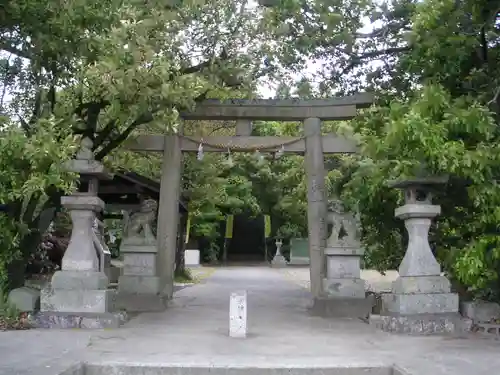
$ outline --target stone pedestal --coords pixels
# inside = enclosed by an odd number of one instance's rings
[[[365,282],[360,277],[360,263],[363,252],[358,237],[358,232],[356,220],[352,214],[345,212],[341,203],[337,201],[332,204],[328,217],[332,227],[332,232],[327,241],[327,247],[325,251],[326,263],[326,276],[323,280],[323,299],[315,301],[314,307],[317,313],[326,316],[354,317],[367,318],[371,310],[373,302],[365,297]],[[340,237],[342,228],[345,235]]]
[[[363,254],[362,249],[353,247],[338,247],[334,248],[327,248],[325,251],[327,267],[327,278],[323,278],[323,286],[325,295],[330,298],[365,298],[365,282],[360,277],[360,259]]]
[[[99,260],[93,237],[93,226],[96,214],[103,209],[104,203],[98,197],[86,194],[62,197],[62,205],[70,211],[73,227],[70,241],[62,261],[62,269],[54,274],[51,283],[41,291],[41,312],[36,318],[35,325],[46,328],[73,328],[77,325],[92,328],[102,328],[115,327],[121,324],[124,318],[122,314],[115,314],[116,291],[108,289],[109,279],[100,268]]]
[[[408,246],[404,257],[399,268],[399,277],[393,283],[392,292],[384,296],[383,303],[384,311],[383,316],[370,318],[372,323],[387,331],[422,334],[450,332],[460,330],[459,301],[458,295],[450,292],[450,282],[442,275],[440,266],[433,254],[428,241],[428,234],[432,219],[440,213],[440,206],[431,204],[431,198],[427,185],[421,182],[417,183],[410,181],[395,186],[406,188],[406,204],[395,210],[395,216],[405,221],[405,225],[408,233]]]
[[[120,252],[123,256],[123,264],[122,273],[119,278],[118,285],[118,306],[128,311],[160,311],[166,308],[166,300],[160,295],[162,288],[161,281],[158,275],[157,252],[156,238],[155,238],[151,227],[155,217],[157,205],[155,201],[149,200],[143,202],[140,211],[132,214],[125,224],[124,233],[124,237],[121,244]]]

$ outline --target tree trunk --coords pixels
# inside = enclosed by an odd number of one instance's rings
[[[185,274],[185,233],[187,221],[187,214],[181,216],[179,223],[178,236],[176,252],[176,259],[175,274],[180,276]]]
[[[20,256],[7,265],[7,283],[6,288],[7,292],[13,289],[23,287],[25,283],[26,273],[26,267],[31,256],[37,249],[41,241],[41,235],[39,231],[35,230],[30,234],[26,236],[22,239],[20,244],[21,252]]]

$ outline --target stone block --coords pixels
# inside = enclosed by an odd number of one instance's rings
[[[288,263],[289,266],[309,266],[310,264],[310,258],[308,257],[299,257],[290,255],[290,260]]]
[[[312,315],[324,317],[349,318],[361,318],[366,319],[369,315],[371,313],[374,302],[374,298],[328,298],[323,297],[319,298],[315,298],[312,305],[309,310]]]
[[[323,279],[323,288],[326,295],[330,298],[356,298],[365,299],[365,281],[361,279],[357,278],[358,279],[352,278],[351,279],[345,278],[338,278],[336,279],[331,278]]]
[[[115,305],[116,291],[112,290],[78,290],[46,288],[41,291],[41,311],[48,312],[77,313],[105,313],[115,310]]]
[[[461,303],[461,311],[462,315],[476,322],[489,322],[500,319],[500,305],[496,303],[483,301],[468,301]]]
[[[109,284],[109,280],[104,272],[92,271],[78,271],[65,270],[61,271],[56,271],[52,278],[51,284],[53,289],[74,290],[106,290]]]
[[[343,246],[327,247],[325,250],[325,255],[328,256],[349,256],[356,257],[360,258],[364,254],[364,250],[362,247],[358,246],[351,246],[345,245],[347,246]]]
[[[425,314],[404,316],[392,315],[376,315],[370,314],[368,323],[386,332],[411,334],[412,335],[427,335],[434,334],[457,333],[469,331],[471,326],[467,320],[462,320],[459,314]]]
[[[332,279],[343,278],[347,278],[360,279],[360,257],[358,256],[331,255],[328,255],[326,259],[327,265],[327,272],[328,278]]]
[[[102,329],[117,328],[128,320],[127,312],[121,311],[120,312],[104,313],[74,313],[52,312],[40,312],[34,315],[30,322],[34,328],[51,329]]]
[[[158,294],[161,290],[160,278],[156,276],[127,275],[123,275],[119,277],[118,288],[119,292],[122,293],[155,294]]]
[[[73,195],[61,197],[61,204],[65,207],[71,210],[92,210],[98,212],[102,211],[105,205],[103,201],[99,197],[91,195],[85,194],[73,194]]]
[[[399,277],[393,282],[392,289],[393,293],[398,294],[409,294],[442,293],[450,293],[450,282],[445,276],[410,276],[408,277]]]
[[[453,293],[438,293],[416,294],[391,294],[384,296],[384,301],[385,307],[389,313],[395,313],[403,315],[426,314],[454,313],[458,313],[459,301],[458,295]]]
[[[65,167],[69,170],[75,172],[94,176],[100,179],[107,179],[111,178],[105,167],[98,161],[94,160],[81,160],[75,159],[77,160],[71,160],[65,163]]]
[[[185,259],[185,263],[186,267],[196,267],[200,266],[200,252],[199,250],[189,249],[190,250],[185,250],[185,255],[184,253]]]
[[[122,244],[120,248],[120,252],[121,254],[130,253],[149,253],[153,254],[157,253],[157,249],[156,245],[146,244],[135,244],[125,243],[127,244]]]
[[[156,272],[156,254],[144,253],[125,253],[123,257],[123,275],[133,275],[154,276]]]
[[[35,289],[27,287],[22,287],[14,289],[9,293],[8,298],[8,302],[22,312],[31,312],[36,311],[40,309],[40,290]]]

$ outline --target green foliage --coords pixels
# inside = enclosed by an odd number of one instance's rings
[[[0,214],[0,286],[6,282],[6,266],[20,255],[20,245],[23,239],[30,234],[33,229],[32,221],[36,220],[44,204],[48,199],[47,192],[51,189],[60,189],[66,192],[74,190],[77,175],[64,170],[64,162],[69,160],[76,150],[78,143],[69,130],[64,131],[52,117],[38,121],[32,128],[32,132],[29,137],[22,129],[15,125],[7,122],[3,123],[0,133],[0,202],[7,205],[7,211]]]
[[[362,150],[361,154],[343,159],[342,172],[337,178],[337,188],[346,204],[360,212],[363,230],[363,240],[367,247],[367,263],[381,269],[397,266],[401,260],[404,247],[402,222],[392,218],[394,209],[403,202],[400,192],[387,188],[387,181],[418,175],[449,175],[451,182],[435,200],[443,207],[443,213],[432,233],[432,243],[446,270],[462,283],[475,289],[481,289],[497,280],[498,258],[496,232],[499,215],[500,189],[494,181],[500,170],[500,153],[497,130],[492,114],[471,98],[461,97],[455,100],[440,86],[426,86],[409,102],[393,102],[389,108],[368,111],[353,124],[355,131],[359,133]]]

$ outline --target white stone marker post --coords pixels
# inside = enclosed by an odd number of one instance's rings
[[[246,338],[247,334],[247,295],[246,291],[240,291],[231,293],[230,300],[230,312],[229,333],[230,337],[237,338]]]
[[[405,225],[408,233],[408,247],[399,268],[399,277],[393,282],[392,293],[387,295],[383,300],[385,313],[383,317],[376,318],[375,324],[385,330],[389,331],[422,334],[449,332],[455,331],[460,323],[458,294],[450,292],[450,283],[446,277],[441,275],[441,267],[435,258],[429,244],[428,235],[432,219],[441,213],[441,206],[432,204],[431,188],[447,181],[443,178],[429,178],[408,180],[391,184],[395,188],[405,189],[405,204],[395,210],[395,216],[405,221]]]
[[[277,268],[281,268],[286,267],[287,263],[285,257],[282,255],[281,250],[283,243],[280,239],[276,239],[275,243],[276,247],[276,252],[271,263],[272,267]]]

